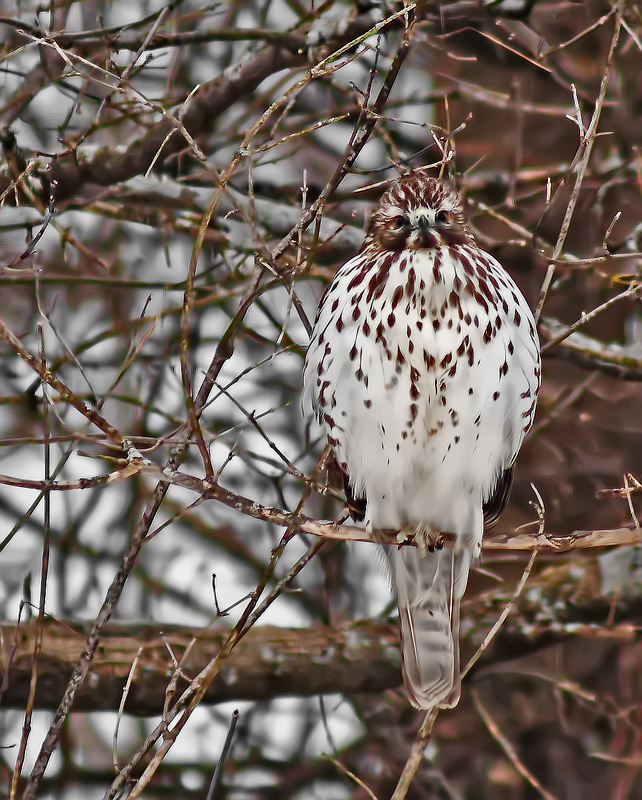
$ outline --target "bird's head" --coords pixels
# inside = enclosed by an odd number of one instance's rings
[[[432,249],[444,245],[451,246],[469,241],[471,237],[465,225],[462,211],[457,194],[449,185],[427,176],[420,172],[413,172],[395,182],[382,197],[371,218],[365,246],[373,245],[383,251],[392,251]]]

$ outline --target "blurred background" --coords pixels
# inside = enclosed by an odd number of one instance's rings
[[[324,543],[295,530],[271,572],[267,565],[284,532],[265,507],[331,520],[343,510],[341,491],[317,464],[325,443],[299,401],[307,329],[326,282],[359,247],[373,203],[402,168],[433,165],[457,185],[478,242],[502,262],[535,308],[552,257],[556,267],[540,320],[545,370],[537,417],[519,458],[512,500],[494,534],[537,533],[534,485],[543,499],[545,532],[557,534],[639,527],[642,436],[642,316],[639,297],[642,203],[642,11],[633,2],[425,2],[414,14],[397,2],[278,0],[191,2],[64,0],[41,5],[4,0],[0,18],[0,319],[23,348],[161,469],[173,455],[185,475],[214,478],[229,494],[227,503],[174,482],[160,497],[157,472],[121,473],[124,453],[38,373],[5,335],[0,346],[0,664],[0,796],[20,795],[84,642],[132,541],[140,541],[105,633],[109,656],[100,648],[41,783],[38,797],[101,798],[162,716],[165,687],[193,635],[211,645],[193,652],[178,683],[180,691],[220,649],[226,632],[245,615],[258,585],[276,594],[179,735],[144,796],[204,799],[235,709],[241,714],[218,791],[221,798],[389,798],[421,721],[401,692],[394,602],[377,549],[366,543]],[[525,589],[492,646],[467,677],[460,706],[440,715],[408,798],[642,798],[641,662],[642,556],[637,545],[540,554]],[[473,654],[515,590],[530,553],[489,549],[472,576],[463,607],[463,660]],[[324,202],[305,231],[290,233],[320,196]],[[30,656],[38,629],[45,638],[35,674]],[[185,429],[198,394],[199,434]],[[139,657],[126,704],[118,711],[128,673]],[[288,581],[281,581],[302,556],[308,563]],[[147,753],[133,769],[133,781],[151,757]],[[66,489],[46,492],[48,478]],[[566,237],[558,238],[574,202]]]

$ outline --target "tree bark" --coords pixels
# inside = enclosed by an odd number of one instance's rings
[[[365,693],[376,692],[399,685],[401,681],[397,628],[395,624],[375,621],[361,621],[330,627],[318,626],[302,629],[286,629],[269,626],[254,627],[238,645],[207,692],[205,702],[212,703],[233,699],[265,700],[282,694],[310,695],[327,692]],[[159,714],[165,702],[167,688],[174,670],[169,648],[180,665],[179,694],[219,651],[229,628],[219,623],[216,627],[200,629],[142,624],[112,624],[107,627],[87,678],[77,695],[73,710],[118,710],[134,660],[138,660],[124,708],[125,712],[140,716]],[[84,646],[88,626],[48,619],[44,626],[35,702],[36,708],[55,709]],[[2,625],[0,639],[0,670],[3,674],[1,708],[24,708],[29,690],[36,623],[35,619],[22,626]],[[196,642],[182,661],[185,652],[195,637]]]
[[[370,695],[401,686],[401,670],[397,622],[364,620],[294,629],[255,625],[223,663],[203,701],[211,704],[232,700],[266,700],[285,695],[307,696],[333,692]],[[635,548],[619,549],[604,555],[610,559],[544,563],[530,579],[504,626],[473,672],[579,638],[608,640],[622,645],[639,639],[642,602],[637,574],[629,562],[635,555]],[[86,681],[79,688],[74,710],[118,710],[133,666],[137,659],[124,706],[125,713],[140,716],[156,715],[162,712],[175,668],[172,657],[179,663],[180,675],[176,684],[176,697],[219,652],[230,628],[220,621],[207,628],[197,629],[171,625],[111,624],[106,627]],[[45,621],[34,707],[55,710],[83,648],[88,626],[67,621],[49,620]],[[462,665],[473,655],[512,594],[521,571],[521,564],[493,562],[490,566],[495,576],[501,576],[502,588],[488,593],[483,573],[473,572],[470,590],[462,607],[467,629],[462,639]],[[0,626],[0,708],[24,708],[29,691],[36,626],[36,619],[20,626]]]

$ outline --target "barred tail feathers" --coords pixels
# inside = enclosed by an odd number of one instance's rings
[[[417,708],[428,709],[438,706],[456,706],[460,695],[459,638],[459,615],[460,601],[466,586],[468,573],[472,559],[472,550],[448,548],[421,556],[415,548],[402,548],[391,553],[392,568],[396,587],[400,618],[404,683],[410,700]]]

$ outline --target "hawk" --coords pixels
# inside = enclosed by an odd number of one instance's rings
[[[540,380],[540,353],[534,318],[520,290],[497,260],[478,246],[466,226],[458,196],[449,185],[415,170],[390,186],[373,213],[360,252],[340,268],[321,299],[305,361],[303,403],[313,405],[344,478],[348,508],[354,519],[365,519],[367,530],[393,529],[416,536],[419,547],[386,547],[399,609],[404,681],[409,700],[420,709],[455,705],[459,698],[459,608],[471,565],[480,553],[484,524],[493,524],[507,503],[515,459],[533,419]],[[442,532],[455,535],[454,547],[443,547]]]

